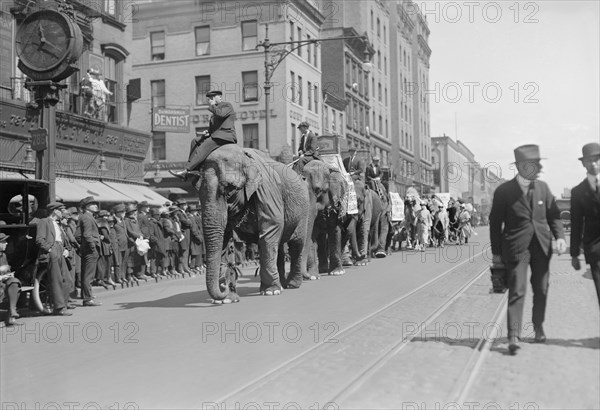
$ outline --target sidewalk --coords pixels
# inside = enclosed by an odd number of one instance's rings
[[[600,313],[593,281],[589,272],[572,270],[568,253],[559,256],[555,254],[552,259],[549,294],[544,328],[548,339],[545,344],[530,343],[534,334],[532,326],[522,335],[525,339],[516,357],[507,355],[506,323],[502,323],[502,337],[495,342],[484,363],[468,396],[468,401],[479,403],[475,408],[485,408],[485,403],[494,403],[497,407],[489,408],[534,409],[600,409]],[[530,284],[528,286],[524,315],[524,326],[531,325],[532,293]]]

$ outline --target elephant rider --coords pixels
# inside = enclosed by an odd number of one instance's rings
[[[313,132],[309,130],[309,126],[308,122],[304,121],[297,126],[302,135],[298,150],[299,157],[296,164],[296,168],[300,174],[301,173],[305,165],[312,160],[322,160],[318,153],[317,136]]]
[[[383,186],[381,182],[382,171],[379,162],[380,161],[379,157],[375,156],[372,163],[367,168],[365,174],[367,183],[368,183],[370,188],[377,192],[382,200],[386,200],[385,195],[385,191]]]
[[[357,151],[355,147],[350,147],[349,152],[350,156],[344,159],[343,163],[346,170],[352,176],[353,180],[362,180],[362,172],[363,172],[361,160],[355,156]]]
[[[186,181],[189,172],[197,170],[206,159],[211,152],[223,145],[228,144],[236,144],[237,140],[235,128],[235,123],[236,115],[231,103],[222,101],[222,92],[214,89],[206,94],[209,106],[208,110],[212,113],[209,124],[209,129],[200,136],[196,136],[191,143],[190,152],[187,167],[181,171],[168,171],[173,175]]]

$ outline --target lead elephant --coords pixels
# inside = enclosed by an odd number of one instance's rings
[[[235,275],[227,274],[226,265],[222,264],[233,229],[243,241],[258,243],[260,266],[260,293],[268,295],[280,294],[282,287],[295,288],[300,286],[305,269],[303,262],[303,248],[306,238],[309,207],[308,186],[304,180],[288,167],[272,160],[259,151],[241,148],[233,144],[227,144],[213,151],[201,165],[195,185],[199,193],[206,250],[207,275],[206,280],[208,293],[215,301],[234,302],[239,300],[235,286]],[[288,244],[290,259],[290,272],[288,276],[277,267],[282,267],[283,255],[282,250],[284,242]]]

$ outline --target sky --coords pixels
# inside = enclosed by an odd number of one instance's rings
[[[463,142],[474,154],[481,166],[502,167],[502,177],[509,179],[515,175],[513,149],[524,144],[538,144],[540,148],[544,168],[540,178],[548,183],[554,195],[559,198],[566,188],[571,188],[584,179],[585,171],[579,160],[582,146],[589,142],[600,142],[600,67],[600,1],[559,1],[555,0],[533,1],[428,1],[415,1],[427,17],[430,30],[429,44],[432,51],[430,62],[429,93],[431,112],[431,137],[446,135]]]

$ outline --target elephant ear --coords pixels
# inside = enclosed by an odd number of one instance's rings
[[[263,168],[257,163],[260,159],[253,156],[251,152],[247,151],[244,151],[245,155],[245,160],[242,169],[243,176],[245,181],[244,185],[245,195],[248,200],[258,189],[262,185],[263,181],[263,176],[259,169]]]

